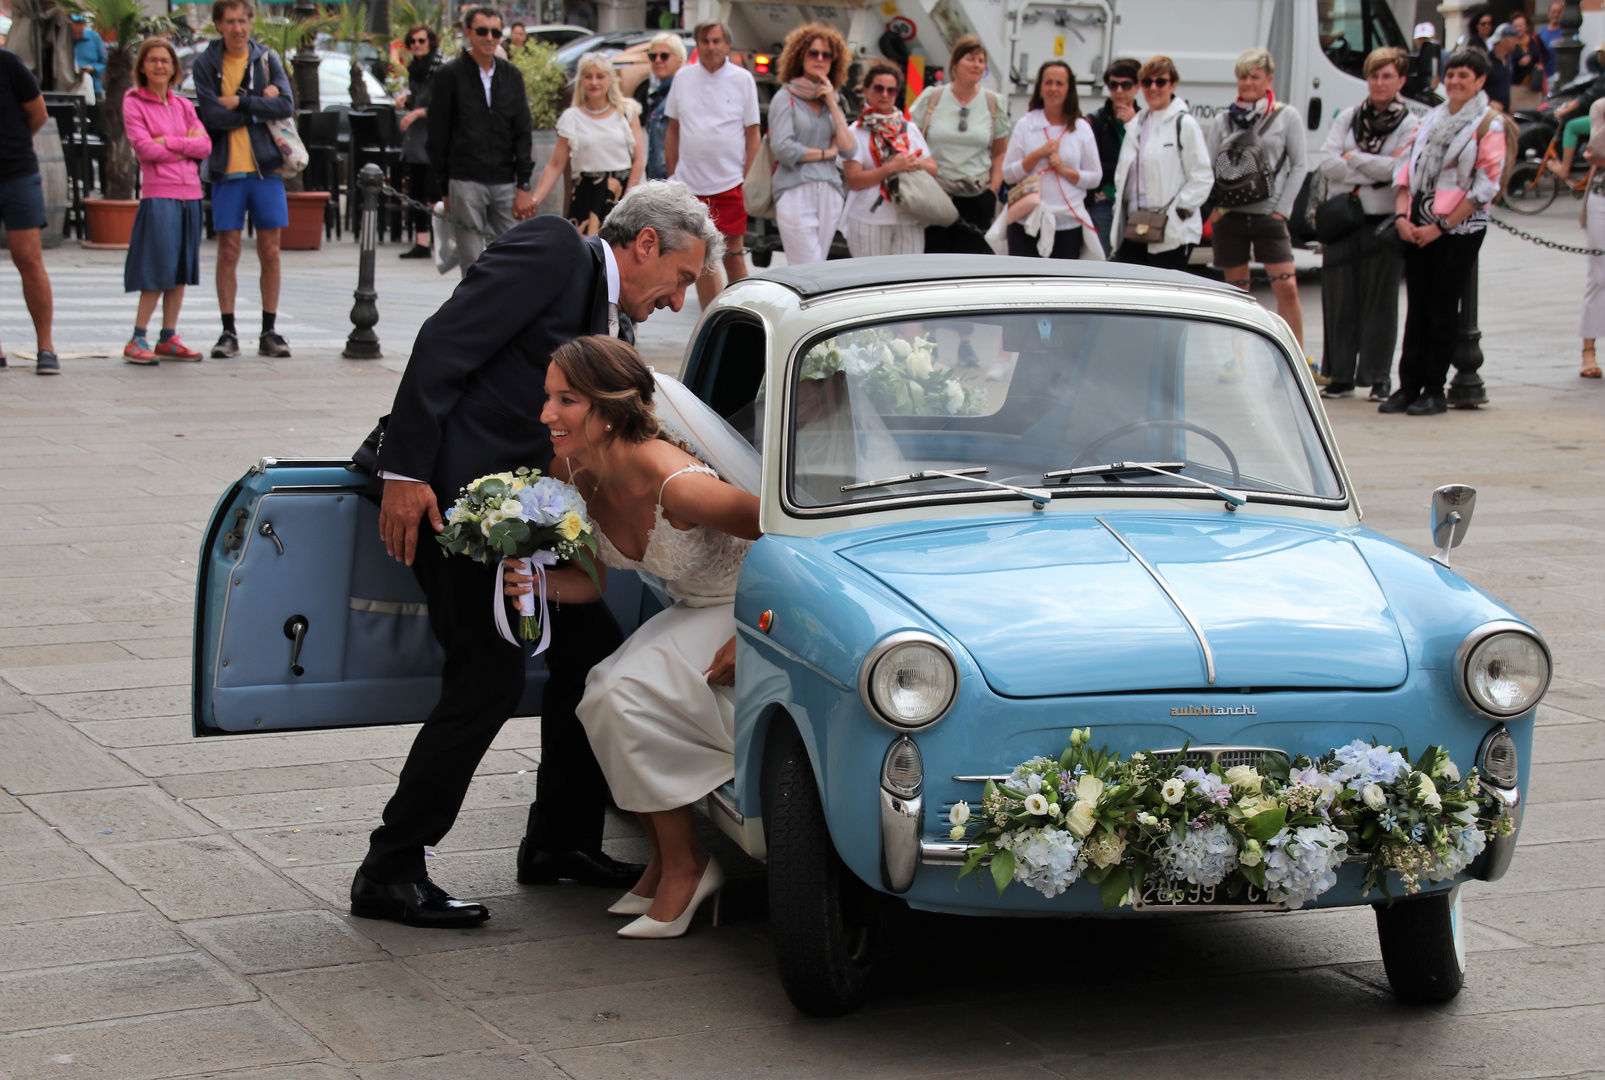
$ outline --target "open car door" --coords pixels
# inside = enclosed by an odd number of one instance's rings
[[[192,717],[196,736],[423,722],[438,701],[443,654],[430,628],[425,597],[410,568],[387,555],[378,532],[379,508],[363,495],[368,477],[349,460],[263,459],[225,492],[211,516],[200,555],[194,629]],[[611,574],[606,598],[627,637],[658,605],[634,574]],[[546,674],[543,656],[528,660],[526,691],[516,715],[538,715]]]

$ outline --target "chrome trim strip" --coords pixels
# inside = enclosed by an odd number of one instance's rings
[[[708,794],[708,804],[710,809],[716,808],[733,823],[740,826],[745,824],[745,817],[738,810],[735,805],[721,790],[716,788]]]
[[[962,865],[972,846],[963,842],[939,841],[935,842],[925,841],[920,844],[920,862],[926,865]]]
[[[1207,681],[1212,686],[1216,681],[1216,669],[1211,647],[1199,623],[1161,575],[1149,564],[1125,538],[1101,517],[1094,518],[1140,563],[1166,595],[1191,628],[1201,647],[1206,664]]]
[[[893,893],[904,893],[912,886],[922,852],[920,839],[923,817],[923,796],[917,795],[909,800],[893,794],[883,787],[880,792],[880,815],[881,851],[880,870],[883,885]]]
[[[428,603],[384,601],[349,597],[349,608],[354,611],[393,615],[428,616]]]
[[[1206,754],[1212,763],[1217,762],[1222,754],[1234,752],[1251,752],[1259,754],[1276,754],[1291,760],[1288,754],[1279,748],[1247,745],[1224,745],[1200,744],[1187,747],[1187,754]],[[1002,783],[1008,780],[1011,774],[954,774],[951,779],[958,782],[984,783],[988,781]],[[1177,755],[1181,753],[1181,747],[1172,747],[1146,751],[1154,756]]]
[[[979,782],[983,783],[990,780],[994,782],[1001,783],[1007,780],[1011,774],[993,774],[991,775],[954,775],[951,779],[961,782]]]
[[[1535,628],[1514,620],[1494,620],[1479,626],[1470,632],[1457,648],[1455,656],[1454,679],[1457,695],[1465,706],[1480,717],[1496,722],[1508,721],[1536,708],[1547,692],[1553,673],[1553,658],[1546,640]],[[1486,639],[1496,634],[1506,632],[1522,633],[1536,641],[1543,653],[1549,670],[1544,684],[1531,705],[1512,713],[1494,713],[1477,703],[1470,693],[1466,670],[1471,653]]]

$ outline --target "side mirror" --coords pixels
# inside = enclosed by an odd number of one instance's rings
[[[1445,567],[1449,567],[1448,554],[1450,550],[1460,545],[1469,527],[1476,501],[1476,490],[1469,485],[1453,484],[1440,487],[1433,492],[1431,504],[1431,517],[1432,543],[1440,548],[1431,558]]]

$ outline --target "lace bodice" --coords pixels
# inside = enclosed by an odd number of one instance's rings
[[[660,497],[654,509],[655,520],[640,561],[632,560],[621,554],[600,528],[595,531],[600,559],[607,567],[647,572],[662,579],[669,596],[694,608],[733,603],[741,565],[752,542],[699,525],[687,530],[676,529],[664,515]],[[691,465],[671,475],[664,483],[685,472],[697,472],[718,476],[714,470],[704,465]]]

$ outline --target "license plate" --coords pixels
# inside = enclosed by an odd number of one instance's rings
[[[1225,886],[1202,886],[1150,876],[1144,880],[1133,905],[1135,911],[1196,911],[1219,912],[1242,911],[1288,911],[1287,902],[1270,900],[1264,891],[1250,884],[1233,897]]]

